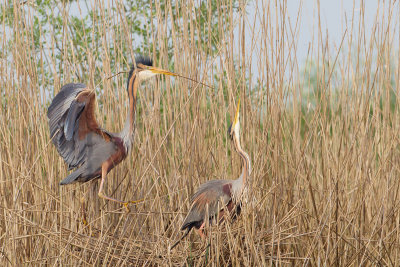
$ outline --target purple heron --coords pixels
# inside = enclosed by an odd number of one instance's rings
[[[129,108],[124,128],[118,133],[111,133],[101,128],[97,122],[95,116],[95,107],[96,103],[94,90],[88,88],[85,84],[79,83],[70,83],[63,86],[60,91],[55,97],[48,109],[47,115],[49,120],[50,134],[52,141],[60,155],[68,165],[68,170],[76,169],[59,184],[64,185],[79,182],[86,182],[93,179],[101,178],[98,196],[105,199],[121,203],[126,206],[134,201],[127,202],[106,196],[103,192],[103,187],[107,174],[117,165],[126,158],[131,148],[134,137],[136,125],[135,121],[137,92],[140,82],[144,81],[158,74],[170,75],[175,76],[174,73],[161,69],[152,66],[152,59],[140,56],[135,59],[136,64],[130,69],[127,85]]]
[[[251,164],[249,156],[241,147],[240,142],[240,131],[239,114],[240,100],[239,98],[234,120],[229,128],[228,133],[236,151],[240,156],[243,168],[242,173],[238,179],[234,180],[214,180],[206,182],[199,187],[191,199],[191,203],[190,210],[182,224],[181,231],[186,230],[186,233],[170,248],[172,249],[185,237],[187,236],[192,228],[196,229],[201,237],[204,238],[203,230],[206,224],[215,221],[221,222],[228,213],[233,217],[239,215],[241,208],[241,198],[251,171]]]

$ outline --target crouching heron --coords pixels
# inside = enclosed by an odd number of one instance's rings
[[[161,69],[152,66],[152,60],[141,56],[136,58],[136,65],[132,66],[127,83],[127,88],[129,105],[129,109],[124,127],[120,133],[111,133],[101,128],[97,122],[95,116],[95,107],[96,103],[94,90],[88,88],[85,84],[77,83],[72,83],[64,85],[55,97],[48,109],[47,115],[49,120],[50,130],[52,141],[60,155],[68,165],[69,170],[76,169],[59,184],[64,185],[79,182],[85,182],[97,178],[101,178],[98,194],[101,198],[120,203],[126,206],[130,203],[135,203],[135,201],[124,201],[106,196],[103,192],[103,186],[107,175],[112,169],[126,158],[131,148],[133,142],[135,131],[136,98],[139,83],[159,74],[176,76],[174,73]]]
[[[224,219],[226,212],[233,216],[240,214],[241,204],[241,197],[246,185],[247,180],[251,172],[251,164],[249,156],[241,147],[240,142],[240,131],[239,114],[240,100],[239,98],[234,120],[228,131],[232,142],[236,151],[240,156],[243,168],[242,173],[238,179],[234,180],[215,180],[209,181],[201,185],[191,199],[191,205],[190,210],[185,219],[180,230],[186,230],[186,233],[170,248],[173,249],[185,237],[186,237],[193,227],[196,229],[201,237],[204,238],[203,230],[206,224],[215,221],[220,222]]]

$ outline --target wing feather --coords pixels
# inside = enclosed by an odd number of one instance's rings
[[[76,132],[79,120],[79,117],[83,110],[85,106],[85,103],[80,103],[76,101],[73,101],[68,111],[65,122],[64,129],[64,134],[66,138],[66,140],[71,140],[73,136],[73,133]]]
[[[59,128],[58,125],[62,126],[63,122],[62,118],[68,110],[72,102],[75,98],[78,93],[83,91],[86,87],[86,85],[78,83],[76,84],[71,83],[63,86],[58,94],[54,98],[51,104],[48,109],[47,115],[49,119],[50,130],[51,132],[51,137],[53,137],[55,133]]]
[[[218,213],[223,206],[228,204],[231,199],[230,184],[231,186],[232,181],[228,180],[213,180],[205,183],[201,185],[193,196],[191,200],[191,208],[181,228],[182,231],[187,228],[196,226],[199,222],[203,221],[206,215],[207,211],[210,219],[214,218]]]
[[[49,120],[50,132],[52,140],[58,151],[68,165],[70,170],[79,166],[86,162],[89,148],[96,143],[104,142],[105,137],[110,137],[110,134],[101,129],[95,120],[94,111],[94,103],[95,99],[91,91],[87,89],[86,85],[79,83],[71,83],[63,86],[58,94],[56,95],[48,109],[47,115]],[[90,138],[86,137],[90,134]]]

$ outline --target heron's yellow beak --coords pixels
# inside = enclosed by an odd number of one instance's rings
[[[154,73],[159,74],[174,76],[176,76],[178,75],[172,72],[169,72],[169,71],[154,67],[148,67],[148,71],[149,70]]]
[[[238,122],[239,115],[240,105],[240,98],[239,98],[237,107],[235,115],[235,117],[233,125],[236,125]]]

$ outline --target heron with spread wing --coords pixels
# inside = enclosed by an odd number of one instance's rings
[[[215,180],[209,181],[201,185],[191,199],[191,205],[190,210],[185,219],[180,230],[186,230],[186,233],[170,248],[172,249],[185,237],[186,237],[192,228],[196,229],[201,237],[204,238],[203,230],[207,222],[208,223],[212,223],[213,219],[220,223],[223,220],[226,213],[230,214],[231,216],[240,214],[241,204],[241,198],[251,171],[251,164],[249,156],[241,147],[240,142],[240,129],[239,116],[240,98],[239,100],[234,120],[228,131],[232,142],[236,151],[240,156],[242,164],[242,173],[238,179],[234,180]]]
[[[141,56],[136,58],[136,64],[130,69],[127,85],[129,108],[124,128],[118,133],[111,133],[101,128],[97,122],[95,116],[95,107],[96,103],[94,90],[88,88],[85,84],[77,83],[72,83],[64,85],[55,97],[48,109],[47,115],[49,120],[50,134],[52,141],[60,155],[68,165],[69,170],[76,169],[72,173],[62,180],[60,184],[63,185],[79,182],[85,182],[97,178],[101,178],[98,195],[102,198],[120,203],[126,206],[134,201],[127,202],[106,196],[103,192],[103,186],[109,171],[126,158],[131,148],[133,142],[135,130],[136,99],[139,83],[159,74],[176,76],[174,73],[161,69],[152,66],[152,60]]]

